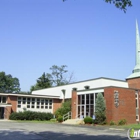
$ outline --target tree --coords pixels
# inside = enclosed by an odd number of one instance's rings
[[[125,8],[133,6],[132,5],[132,4],[131,0],[106,0],[104,1],[108,3],[112,3],[116,6],[115,7],[120,9],[124,11],[125,13],[127,9]]]
[[[66,69],[67,66],[65,65],[60,66],[54,65],[50,68],[51,72],[52,73],[46,73],[45,75],[45,71],[42,75],[42,76],[38,78],[36,84],[32,86],[31,86],[30,90],[32,93],[32,91],[41,89],[48,88],[54,86],[66,85],[67,84],[71,82],[73,77],[73,73],[70,75],[71,76],[67,78],[65,74],[69,71],[67,70]]]
[[[37,83],[35,85],[31,86],[30,91],[38,90],[41,89],[48,88],[52,86],[52,82],[51,78],[52,78],[50,74],[47,73],[46,75],[45,72],[44,72],[41,77],[40,76],[37,80]]]
[[[116,6],[115,7],[120,9],[124,11],[125,13],[127,9],[125,8],[133,6],[132,5],[132,4],[131,0],[103,0],[108,3],[112,3]],[[63,2],[65,1],[67,0],[63,0]]]
[[[20,84],[18,78],[14,77],[13,79],[12,75],[8,74],[10,75],[6,75],[5,72],[0,72],[0,92],[7,93],[18,93],[20,90]]]
[[[66,70],[66,67],[68,66],[64,65],[60,66],[54,65],[49,69],[53,72],[51,74],[53,81],[54,85],[58,86],[67,84],[70,82],[67,80],[66,79],[64,76],[66,72],[67,74],[68,70]]]
[[[103,95],[101,94],[103,93],[98,93],[97,96],[95,103],[95,110],[96,122],[99,123],[103,123],[105,121],[106,117],[105,113],[106,107]]]

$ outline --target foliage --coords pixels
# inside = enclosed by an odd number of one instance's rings
[[[115,7],[120,9],[124,11],[125,13],[127,9],[125,8],[133,6],[132,5],[132,4],[131,0],[103,0],[108,3],[112,3],[116,6]],[[63,0],[63,2],[65,1],[67,0]]]
[[[101,94],[103,93],[98,93],[97,96],[96,100],[95,103],[96,101],[95,106],[95,110],[96,122],[100,124],[104,122],[106,118],[106,117],[105,113],[106,107],[103,95]]]
[[[6,75],[5,72],[0,72],[0,92],[5,93],[18,93],[20,90],[20,86],[18,78],[14,77],[13,79],[12,75],[8,74],[10,75]]]
[[[73,75],[73,73],[71,74],[69,78],[66,78],[65,74],[69,71],[67,70],[66,69],[67,66],[65,65],[60,66],[54,65],[50,68],[51,72],[52,73],[48,73],[44,74],[46,73],[44,72],[41,77],[38,78],[36,84],[32,86],[31,86],[30,90],[32,93],[32,91],[41,89],[48,88],[54,86],[66,85],[67,84],[71,82]]]
[[[51,87],[52,85],[51,75],[47,74],[45,74],[45,71],[40,78],[39,76],[38,80],[37,78],[37,83],[35,85],[31,86],[30,91],[32,91],[42,89]]]
[[[59,122],[63,122],[63,117],[62,116],[58,116],[57,121]]]
[[[57,119],[59,117],[57,116],[62,116],[71,111],[71,100],[67,100],[66,102],[62,103],[62,106],[55,111],[55,115]]]
[[[122,119],[118,121],[118,125],[123,125],[127,124],[127,123],[126,119]]]
[[[19,94],[27,94],[27,95],[32,93],[28,91],[20,91]]]
[[[108,3],[112,3],[116,6],[115,7],[120,9],[124,11],[125,13],[127,9],[125,8],[127,7],[131,7],[132,5],[132,4],[131,0],[106,0],[104,1]]]
[[[115,122],[111,120],[110,123],[110,125],[116,125],[116,123]]]
[[[40,112],[26,111],[22,112],[14,112],[10,115],[9,119],[12,120],[41,120],[39,121],[49,120],[53,118],[53,114],[52,113]]]
[[[67,66],[66,65],[56,66],[58,65],[54,65],[49,69],[53,72],[51,73],[54,85],[58,86],[63,85],[65,85],[69,83],[70,81],[71,80],[67,80],[64,75],[69,71],[67,70],[66,69]]]
[[[93,119],[92,118],[87,116],[87,117],[84,118],[85,125],[86,124],[92,124],[93,123]]]

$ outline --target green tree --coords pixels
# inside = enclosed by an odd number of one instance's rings
[[[70,73],[72,74],[68,77],[66,77],[66,73],[69,71],[67,70],[66,69],[67,66],[65,65],[60,66],[54,65],[50,68],[51,72],[52,73],[48,73],[44,74],[46,73],[44,72],[41,77],[38,78],[36,84],[32,86],[31,86],[30,90],[32,93],[32,91],[41,89],[48,88],[54,86],[66,85],[66,84],[70,83],[73,78],[73,73]]]
[[[13,79],[12,75],[8,74],[10,75],[6,75],[5,72],[0,72],[0,92],[7,93],[18,93],[20,90],[20,84],[18,78],[14,77]]]
[[[124,11],[125,13],[127,9],[127,7],[131,7],[132,6],[132,2],[131,1],[133,0],[104,0],[105,2],[113,4],[112,3],[114,4],[116,8],[118,8]],[[65,1],[67,0],[63,0],[63,2]]]
[[[60,66],[54,65],[49,69],[52,71],[51,75],[53,80],[53,84],[57,86],[64,85],[69,83],[68,79],[67,81],[64,75],[69,71],[67,70],[66,69],[67,66],[65,65]]]
[[[52,78],[50,74],[47,73],[46,75],[45,72],[44,72],[41,77],[38,78],[36,84],[32,86],[31,86],[30,90],[32,93],[32,91],[41,89],[48,88],[52,86],[52,82],[51,78]]]
[[[106,117],[105,113],[106,107],[104,98],[102,94],[103,93],[98,93],[97,96],[95,103],[95,110],[96,122],[99,123],[103,123],[105,121]]]
[[[131,0],[106,0],[104,1],[108,3],[112,3],[116,6],[115,7],[120,9],[124,11],[125,13],[127,9],[127,7],[131,7],[132,5],[132,4]]]

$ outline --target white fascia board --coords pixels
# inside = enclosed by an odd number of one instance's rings
[[[32,97],[45,98],[55,98],[59,99],[59,96],[49,96],[43,95],[45,96],[41,95],[43,96],[38,95],[34,95],[30,94],[32,95],[19,94],[8,94],[8,95],[20,97]]]
[[[78,90],[77,95],[87,94],[96,93],[104,92],[104,89],[97,89],[95,90],[83,91],[79,91]]]
[[[1,105],[0,106],[1,107],[13,106],[10,104],[4,104],[6,105],[3,104]]]
[[[5,95],[6,96],[10,94],[6,93],[0,93],[0,95]]]
[[[5,93],[0,93],[0,95],[5,96],[10,96],[8,95],[12,96],[23,97],[32,97],[45,98],[54,98],[59,99],[60,97],[61,96],[56,96],[42,95],[36,95],[30,94],[32,95],[28,94],[30,95],[23,94],[19,94]]]

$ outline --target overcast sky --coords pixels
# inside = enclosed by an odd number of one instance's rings
[[[12,75],[13,77],[17,77],[20,81],[21,89],[23,91],[29,91],[31,86],[35,84],[37,78],[41,76],[43,72],[50,72],[49,68],[53,65],[67,65],[69,73],[74,72],[74,82],[90,79],[101,77],[105,77],[124,80],[131,74],[135,64],[135,23],[137,18],[140,29],[140,0],[132,0],[133,4],[133,7],[129,8],[126,13],[120,10],[115,8],[113,4],[108,4],[101,0],[67,0],[66,2],[62,2],[62,0],[1,0],[0,5],[0,70]]]

